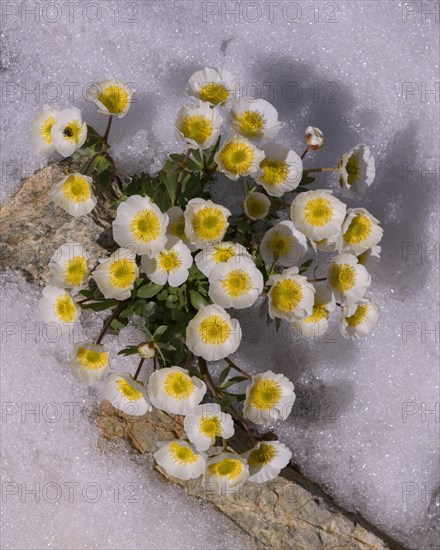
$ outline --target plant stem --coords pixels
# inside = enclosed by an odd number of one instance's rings
[[[308,282],[312,283],[325,281],[327,280],[326,276],[325,278],[320,278],[308,279]]]
[[[157,367],[157,360],[155,355],[153,358],[153,371],[156,371]]]
[[[96,344],[99,344],[109,328],[113,320],[118,317],[118,316],[124,308],[125,306],[125,301],[120,303],[119,303],[114,310],[112,314],[107,320],[104,325],[96,341]]]
[[[186,369],[187,369],[189,365],[193,359],[194,357],[194,355],[191,351],[188,355],[183,368]]]
[[[230,366],[245,377],[250,380],[252,380],[252,376],[242,369],[235,364],[231,359],[227,357],[225,360]]]
[[[98,157],[102,155],[102,153],[95,153],[89,160],[85,166],[82,170],[85,175],[87,175],[87,172],[94,160]]]
[[[307,147],[301,156],[301,160],[302,159],[305,157],[309,150],[309,147]]]
[[[218,391],[213,382],[208,369],[207,363],[205,359],[201,357],[198,357],[198,361],[200,372],[207,385],[214,397],[218,397],[221,396],[220,392]]]
[[[303,174],[304,173],[317,172],[329,172],[336,171],[340,170],[336,167],[331,167],[327,168],[312,168],[304,170]]]
[[[181,172],[179,174],[177,181],[176,192],[174,201],[174,205],[176,205],[180,195],[186,166],[189,158],[193,149],[189,148],[186,153],[182,164],[183,164]]]
[[[137,380],[140,373],[142,367],[145,360],[146,359],[142,358],[141,359],[138,366],[135,374],[133,378],[135,379],[133,380]]]
[[[251,431],[249,427],[245,421],[237,410],[233,405],[230,405],[229,407],[236,417],[239,422],[245,430],[249,436],[252,441],[253,445],[257,445],[257,442]]]
[[[108,138],[112,124],[113,116],[112,114],[109,118],[107,126],[105,133],[103,137],[105,148],[108,147]]]

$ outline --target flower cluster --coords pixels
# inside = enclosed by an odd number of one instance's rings
[[[122,180],[109,153],[108,137],[113,117],[124,117],[131,105],[132,93],[126,84],[113,79],[91,85],[87,95],[109,121],[103,137],[82,122],[81,112],[75,108],[60,111],[47,107],[32,121],[29,139],[35,150],[43,154],[55,150],[66,156],[73,155],[71,171],[50,190],[54,203],[75,217],[87,214],[96,206],[100,190],[115,179],[120,191],[113,223],[114,252],[97,262],[80,243],[67,243],[58,248],[49,262],[50,279],[39,305],[44,322],[56,322],[65,333],[79,320],[81,309],[111,310],[97,339],[78,343],[69,366],[74,377],[93,385],[105,377],[105,399],[128,415],[141,416],[155,409],[182,416],[186,438],[162,443],[154,458],[171,475],[185,480],[203,475],[203,483],[225,495],[238,490],[247,479],[258,484],[274,478],[288,463],[292,454],[282,443],[255,436],[247,423],[268,426],[290,414],[295,400],[294,386],[288,378],[271,370],[251,376],[230,359],[241,343],[242,332],[236,311],[266,301],[269,322],[285,320],[304,337],[321,337],[328,329],[331,317],[338,310],[341,336],[354,340],[369,334],[378,320],[379,308],[366,294],[371,284],[370,272],[378,262],[383,231],[378,220],[363,207],[348,208],[330,189],[309,189],[315,180],[311,173],[324,171],[337,174],[343,197],[361,198],[375,179],[375,164],[369,148],[360,144],[344,154],[336,167],[304,169],[303,160],[308,153],[324,147],[324,135],[318,128],[306,127],[304,138],[306,147],[301,156],[275,139],[281,127],[275,107],[264,100],[235,97],[237,79],[227,70],[205,68],[191,76],[186,90],[193,103],[179,108],[175,123],[176,134],[188,147],[186,154],[172,154],[156,177],[140,173]],[[134,317],[141,319],[145,340],[120,351],[121,355],[138,355],[139,364],[135,375],[110,371],[110,349],[100,343],[108,330],[118,331]],[[211,189],[222,184],[213,175],[219,172],[235,183],[238,195],[244,192],[241,216],[231,213],[235,197],[228,206],[212,201]],[[235,433],[235,422],[242,424],[252,441],[252,448],[240,456],[228,443]],[[208,362],[224,360],[227,364],[215,381]],[[152,367],[146,386],[137,379],[146,360]],[[325,257],[324,273],[317,277],[319,254]]]

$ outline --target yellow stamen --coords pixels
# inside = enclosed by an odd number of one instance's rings
[[[208,469],[211,474],[220,477],[227,477],[230,481],[236,478],[242,473],[243,466],[240,460],[231,458],[225,458],[221,460],[208,466]]]
[[[261,114],[256,111],[246,111],[241,113],[236,116],[236,122],[239,128],[241,134],[247,137],[252,138],[258,135],[264,128],[265,122]]]
[[[227,262],[231,258],[235,256],[234,247],[230,245],[220,244],[214,246],[213,262],[217,264],[220,263]]]
[[[260,443],[259,448],[252,451],[249,455],[247,460],[250,467],[255,468],[262,467],[266,465],[272,461],[275,457],[277,455],[277,451],[275,447],[269,444],[264,443]]]
[[[372,224],[371,220],[366,216],[362,214],[357,214],[352,220],[347,230],[343,236],[344,241],[350,244],[357,244],[367,239],[370,234],[371,230]]]
[[[211,207],[206,207],[195,213],[192,223],[192,227],[198,238],[204,241],[209,242],[221,239],[225,229],[226,221],[226,217],[220,209]]]
[[[348,326],[355,327],[362,323],[365,319],[367,315],[368,311],[368,304],[362,304],[357,306],[357,308],[354,314],[349,317],[346,317],[346,321],[348,325]]]
[[[228,296],[236,298],[244,295],[248,293],[252,288],[252,281],[250,275],[243,270],[239,269],[236,269],[229,272],[223,280],[222,283],[222,287],[225,292]]]
[[[197,461],[198,457],[189,447],[180,444],[176,442],[169,443],[169,451],[171,456],[174,461],[179,463],[183,465],[192,464]]]
[[[219,417],[215,416],[205,416],[200,419],[199,424],[199,431],[204,435],[212,439],[216,437],[221,435],[221,423]]]
[[[227,322],[218,315],[211,315],[203,320],[198,327],[199,336],[204,344],[215,345],[220,345],[226,342],[230,336],[231,328],[228,322]]]
[[[212,134],[213,128],[211,121],[206,117],[202,115],[192,115],[184,118],[181,124],[180,130],[184,137],[191,139],[195,141],[200,145],[204,143]]]
[[[122,379],[118,379],[116,383],[118,392],[125,397],[128,401],[137,401],[142,398],[142,393],[129,384],[126,380]]]
[[[66,293],[58,296],[55,301],[53,305],[53,310],[56,316],[60,321],[65,322],[72,322],[76,319],[77,311],[75,305],[72,298]]]
[[[53,126],[55,123],[55,119],[53,116],[49,116],[43,123],[40,127],[40,135],[43,140],[47,143],[50,144],[52,143],[51,130]]]
[[[360,160],[356,155],[351,155],[345,167],[347,174],[348,185],[350,186],[354,184],[358,180],[360,176]]]
[[[164,250],[159,253],[157,260],[157,264],[159,269],[167,273],[174,273],[180,268],[181,264],[181,260],[179,254],[174,250],[170,250],[168,251]]]
[[[246,200],[246,206],[248,213],[251,217],[259,219],[265,216],[267,212],[267,206],[262,200],[257,197],[256,198],[252,192]]]
[[[77,204],[88,200],[91,196],[90,186],[87,180],[80,175],[72,174],[66,180],[63,184],[61,189],[65,197],[72,202]]]
[[[285,279],[275,284],[270,291],[270,295],[272,302],[276,309],[286,312],[290,312],[298,306],[303,297],[303,292],[301,286],[298,282],[291,279]]]
[[[267,244],[270,250],[273,257],[274,261],[276,261],[281,257],[288,255],[291,247],[291,241],[285,236],[278,232],[274,232]]]
[[[271,186],[275,186],[285,181],[288,174],[288,170],[286,162],[281,160],[275,160],[265,159],[259,164],[263,172],[262,178],[267,185]]]
[[[83,347],[79,347],[76,352],[76,358],[86,369],[91,370],[98,370],[106,366],[108,362],[109,352],[99,352],[89,349]]]
[[[109,267],[109,281],[112,286],[119,288],[127,288],[134,282],[136,274],[136,265],[134,260],[124,259],[117,260],[112,262]]]
[[[220,152],[220,160],[224,167],[227,171],[236,174],[240,174],[247,171],[251,168],[254,158],[252,149],[247,145],[239,141],[233,141],[226,144]]]
[[[73,120],[68,123],[63,127],[62,132],[63,137],[66,141],[78,143],[79,141],[82,130],[82,127],[77,120]]]
[[[98,100],[107,108],[110,113],[115,114],[119,114],[123,112],[126,108],[129,100],[129,96],[128,92],[124,89],[116,85],[105,87],[98,96]]]
[[[202,85],[199,91],[199,96],[202,101],[208,102],[214,105],[217,105],[226,101],[229,96],[229,92],[224,84],[220,83],[213,83],[207,83]]]
[[[170,224],[168,227],[168,233],[179,238],[182,240],[186,239],[185,238],[185,220],[183,214],[174,224]]]
[[[303,318],[303,322],[309,324],[313,324],[317,323],[323,319],[327,319],[329,315],[329,314],[325,306],[321,304],[315,304],[313,307],[312,314],[308,317],[304,319]]]
[[[328,279],[331,286],[342,292],[346,291],[350,289],[355,285],[356,279],[356,274],[354,268],[346,264],[337,264],[335,263],[330,266],[328,274]]]
[[[312,199],[306,202],[304,213],[305,219],[310,225],[314,226],[321,227],[328,223],[332,219],[333,211],[330,201],[324,198],[318,197],[319,198]]]
[[[161,226],[160,221],[156,214],[150,210],[145,209],[137,213],[133,218],[130,224],[130,232],[136,239],[145,243],[155,240],[159,237]]]
[[[274,408],[278,403],[281,397],[281,388],[277,381],[263,378],[256,378],[252,385],[249,392],[249,400],[252,405],[259,410],[268,410]]]
[[[85,256],[75,256],[65,262],[64,267],[64,276],[65,282],[69,285],[73,286],[77,286],[81,285],[87,272],[87,262]]]
[[[165,393],[170,397],[177,400],[182,400],[187,399],[191,396],[194,391],[194,384],[189,376],[184,373],[180,372],[173,372],[168,374],[164,381],[163,385]]]

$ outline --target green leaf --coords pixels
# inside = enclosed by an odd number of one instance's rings
[[[301,274],[305,273],[312,263],[313,261],[313,259],[310,259],[306,261],[299,267],[299,274]]]
[[[164,285],[158,285],[153,283],[149,283],[139,288],[137,292],[137,296],[143,298],[149,298],[153,297],[159,293],[162,289]]]
[[[232,368],[233,367],[229,365],[224,369],[223,369],[219,376],[219,384],[221,385],[227,377],[229,373]]]
[[[119,303],[117,300],[114,300],[110,299],[108,300],[103,300],[101,301],[88,304],[89,303],[82,304],[83,309],[90,309],[94,311],[103,311],[109,308],[113,307]]]
[[[168,328],[168,326],[164,325],[162,325],[157,328],[152,337],[153,340],[157,337],[161,336]]]
[[[193,307],[198,310],[203,306],[208,305],[208,301],[198,292],[194,290],[190,290],[190,300]]]
[[[235,376],[237,377],[232,377],[229,379],[228,379],[226,383],[221,386],[221,389],[226,389],[232,386],[241,382],[249,380],[245,377],[241,376]]]
[[[123,349],[118,352],[118,355],[127,356],[135,354],[139,353],[138,352],[138,348],[134,346],[130,346],[128,347]]]

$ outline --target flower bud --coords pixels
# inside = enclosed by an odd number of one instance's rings
[[[149,342],[141,343],[138,347],[138,352],[140,356],[144,359],[149,359],[153,358],[156,354],[156,351],[153,343]]]
[[[324,144],[324,137],[322,132],[320,129],[309,126],[306,130],[304,140],[310,149],[314,150],[322,148]]]

